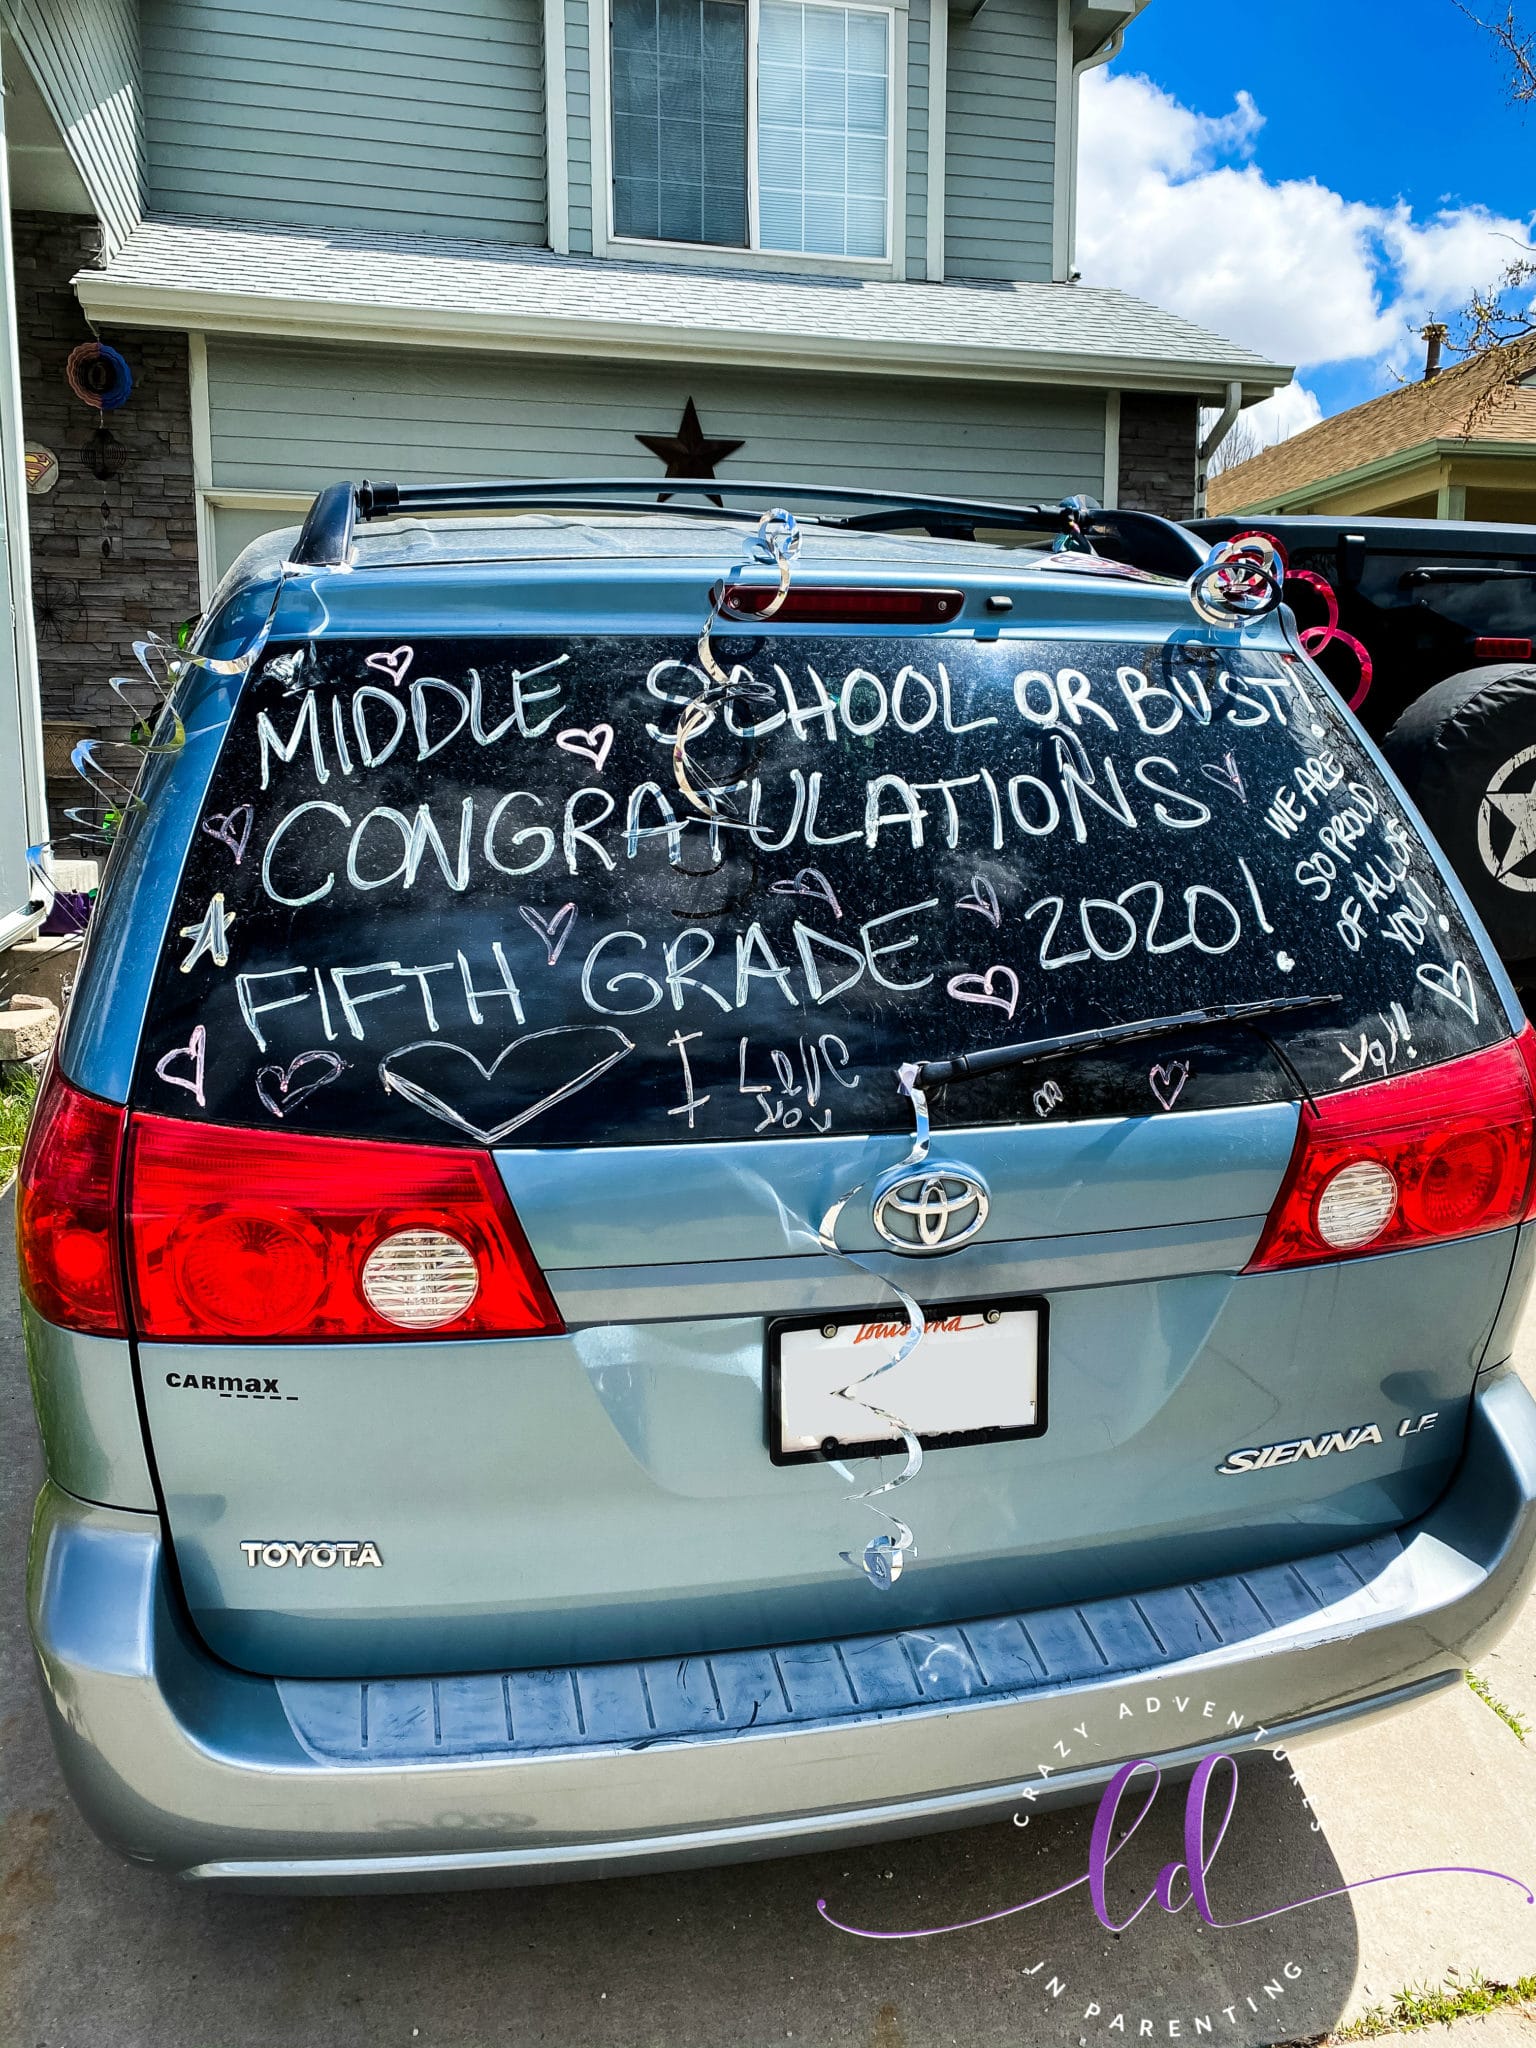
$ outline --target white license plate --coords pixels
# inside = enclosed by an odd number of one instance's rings
[[[907,1359],[868,1384],[867,1398],[888,1414],[900,1418],[924,1444],[954,1445],[1041,1434],[1044,1428],[1045,1304],[1012,1302],[934,1308],[925,1337]],[[904,1315],[867,1315],[777,1324],[770,1337],[770,1452],[776,1463],[899,1449],[902,1438],[879,1413],[839,1391],[864,1378],[898,1349],[908,1330]]]

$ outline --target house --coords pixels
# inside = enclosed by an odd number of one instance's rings
[[[1425,377],[1344,412],[1211,478],[1208,505],[1213,514],[1311,513],[1380,514],[1453,520],[1536,522],[1536,369],[1515,345],[1442,371],[1438,362],[1445,329],[1431,325]]]
[[[3,417],[11,578],[35,597],[15,659],[38,672],[51,770],[81,733],[124,728],[109,682],[136,634],[195,612],[251,537],[296,518],[316,488],[335,477],[698,473],[904,486],[1020,501],[1076,493],[1177,514],[1193,509],[1199,407],[1253,403],[1289,378],[1286,371],[1159,308],[1074,281],[1076,103],[1081,72],[1108,57],[1146,0],[386,0],[0,0],[11,191],[1,310],[21,369]],[[95,336],[125,358],[133,389],[120,409],[100,412],[67,381],[70,352]],[[20,498],[21,442],[32,446],[33,495]]]

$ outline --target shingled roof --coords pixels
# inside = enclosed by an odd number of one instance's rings
[[[1404,386],[1325,421],[1212,478],[1207,499],[1212,514],[1276,507],[1299,492],[1401,455],[1442,443],[1529,444],[1536,456],[1536,352],[1525,343],[1511,346],[1444,371],[1433,379]],[[1522,368],[1532,383],[1518,382]]]
[[[251,335],[271,333],[636,356],[1093,384],[1220,395],[1233,380],[1260,396],[1288,381],[1290,369],[1116,289],[1052,283],[923,283],[556,255],[539,248],[183,219],[144,221],[102,269],[83,270],[72,282],[92,320]]]

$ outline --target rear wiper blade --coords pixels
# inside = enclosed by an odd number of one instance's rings
[[[1021,1066],[1155,1037],[1205,1025],[1249,1022],[1263,1017],[1331,1006],[1343,1000],[1339,994],[1283,997],[1246,1003],[1209,1006],[1159,1018],[1140,1020],[1040,1039],[927,1062],[918,1069],[917,1084],[928,1089],[949,1082],[991,1074]]]

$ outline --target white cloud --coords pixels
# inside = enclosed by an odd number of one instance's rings
[[[1241,417],[1257,437],[1261,446],[1266,447],[1287,439],[1318,423],[1323,416],[1321,405],[1314,393],[1300,380],[1296,380],[1266,399],[1244,410]]]
[[[1408,206],[1375,207],[1350,199],[1314,179],[1270,180],[1255,161],[1264,115],[1245,92],[1224,116],[1190,110],[1144,77],[1094,71],[1084,77],[1077,261],[1086,281],[1118,285],[1280,361],[1303,367],[1359,362],[1406,370],[1420,350],[1413,331],[1430,317],[1453,315],[1475,285],[1490,283],[1529,238],[1532,225],[1464,206],[1418,221]],[[1312,393],[1294,388],[1269,402],[1274,439],[1311,423],[1320,413]]]

